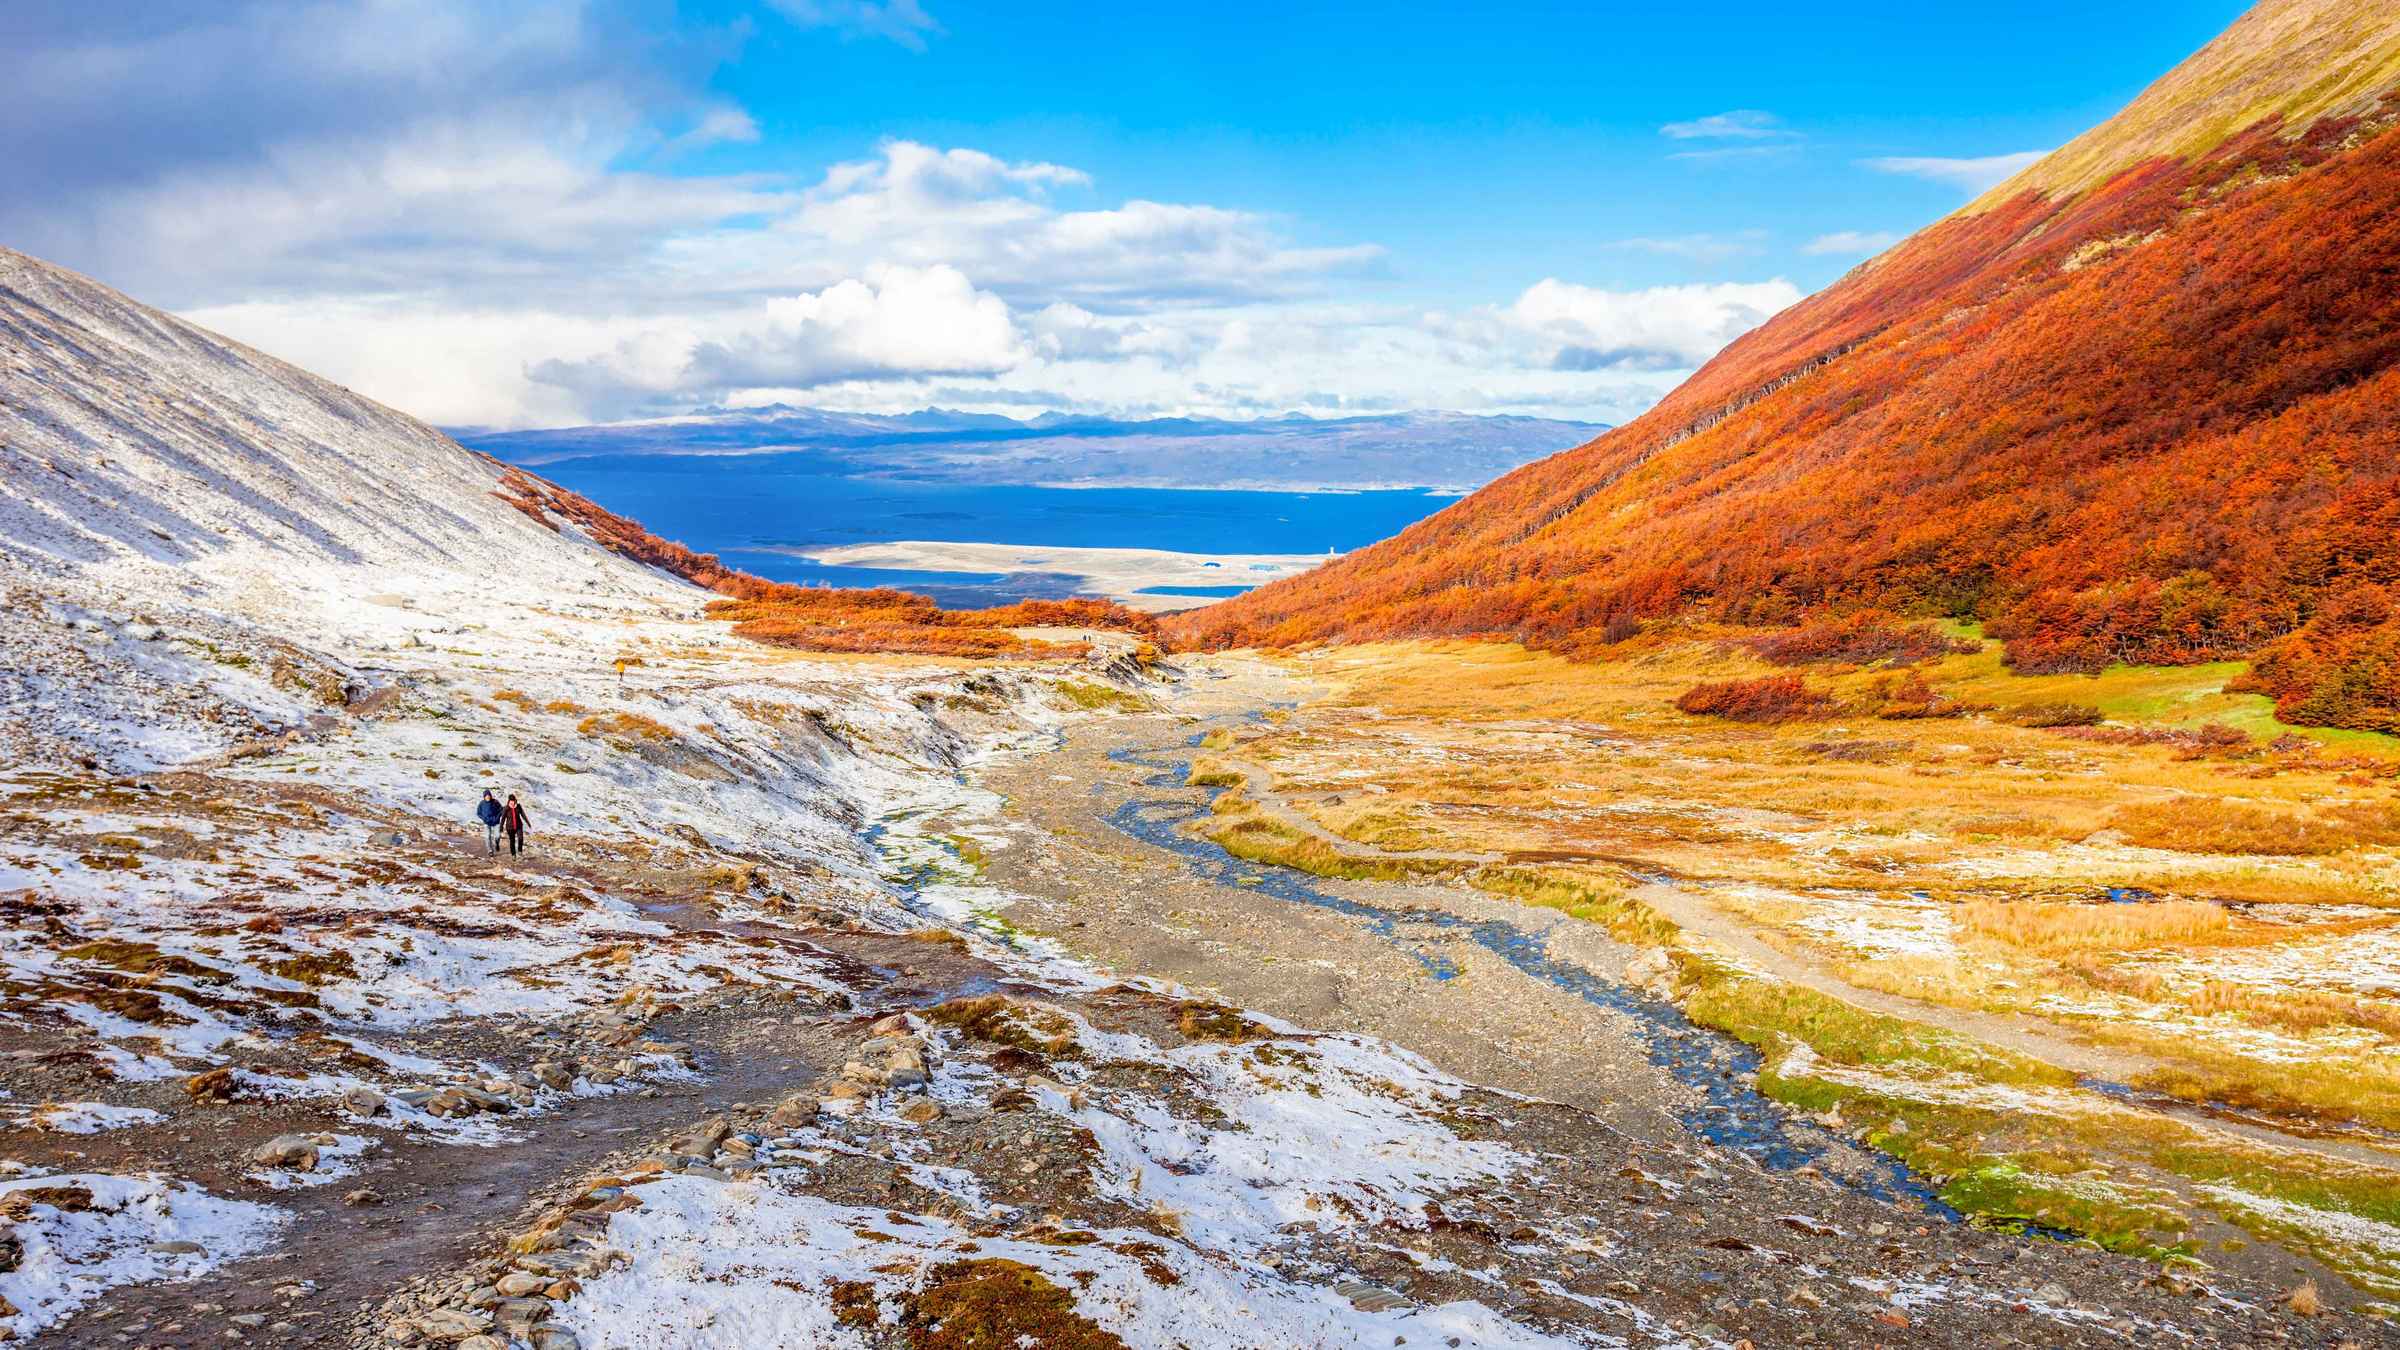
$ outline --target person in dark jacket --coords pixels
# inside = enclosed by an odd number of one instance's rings
[[[500,848],[503,807],[492,790],[487,788],[476,808],[476,817],[485,826],[488,852],[496,855]]]
[[[511,856],[521,855],[528,820],[527,814],[516,795],[512,791],[501,810],[501,822]]]

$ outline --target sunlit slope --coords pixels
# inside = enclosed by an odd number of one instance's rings
[[[2390,23],[2354,23],[2356,6],[2264,5],[2113,120],[2027,172],[2032,183],[2171,143],[2191,153],[2131,160],[2085,191],[2022,190],[1941,221],[1735,343],[1641,420],[1511,475],[1386,543],[1179,621],[1183,639],[1208,644],[1497,633],[1576,653],[1626,635],[1642,620],[1694,610],[1741,621],[1778,622],[1811,605],[1867,603],[1984,618],[2024,668],[2082,670],[2120,659],[2172,662],[2272,653],[2260,672],[2293,716],[2389,730],[2400,641],[2390,586],[2400,578],[2400,155]],[[2305,125],[2270,117],[2214,132],[2235,105],[2321,111]]]

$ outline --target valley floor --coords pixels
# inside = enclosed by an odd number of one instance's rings
[[[1194,831],[1217,820],[1192,761],[1325,707],[1340,685],[1304,670],[1233,658],[1147,671],[1119,652],[1076,667],[804,658],[743,646],[666,601],[529,613],[507,628],[442,619],[390,596],[396,635],[322,653],[116,604],[21,603],[0,634],[33,670],[150,668],[186,705],[127,716],[127,682],[11,702],[26,766],[0,783],[0,898],[10,905],[0,1082],[9,1116],[0,1289],[13,1332],[65,1344],[594,1346],[1113,1346],[2341,1343],[2377,1329],[2352,1315],[2303,1317],[2277,1299],[2296,1273],[2338,1278],[2308,1255],[2194,1268],[1962,1224],[1948,1192],[1823,1111],[1773,1099],[1774,1066],[1679,1001],[1661,951],[1614,922],[1460,884],[1435,849],[1346,878],[1234,855]],[[88,739],[259,716],[229,751],[121,773],[58,762],[62,733]],[[465,810],[484,781],[527,791],[538,825],[526,858],[492,857]]]

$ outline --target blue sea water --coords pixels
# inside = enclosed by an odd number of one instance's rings
[[[906,540],[1057,546],[1142,548],[1191,553],[1319,554],[1352,550],[1388,537],[1455,499],[1421,490],[1321,493],[1113,488],[1075,489],[865,479],[810,471],[810,456],[765,454],[736,456],[605,456],[546,463],[537,471],[668,538],[722,557],[728,564],[774,580],[842,586],[897,586],[924,592],[948,604],[985,604],[1075,594],[1077,579],[1042,573],[990,574],[908,571],[821,565],[784,550]],[[1229,567],[1223,586],[1160,588],[1159,594],[1211,597],[1236,594],[1251,587]]]

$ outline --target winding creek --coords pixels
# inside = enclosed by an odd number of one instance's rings
[[[1829,1130],[1771,1100],[1751,1085],[1763,1061],[1755,1049],[1691,1022],[1674,1005],[1553,955],[1544,932],[1499,919],[1476,919],[1438,908],[1384,906],[1334,893],[1302,870],[1241,860],[1182,827],[1208,814],[1220,789],[1191,789],[1184,782],[1201,736],[1195,735],[1178,747],[1117,749],[1109,758],[1150,772],[1141,782],[1175,795],[1132,796],[1105,817],[1112,828],[1175,857],[1203,880],[1346,915],[1404,951],[1438,981],[1449,983],[1458,973],[1455,962],[1423,948],[1410,934],[1425,931],[1465,937],[1529,977],[1624,1016],[1639,1036],[1647,1059],[1697,1096],[1699,1103],[1677,1113],[1680,1123],[1700,1139],[1748,1156],[1778,1172],[1815,1165],[1840,1184],[1885,1201],[1912,1199],[1942,1218],[1959,1222],[1964,1216],[1939,1198],[1934,1188],[1893,1159],[1861,1153]],[[1837,1151],[1855,1166],[1827,1166]]]

